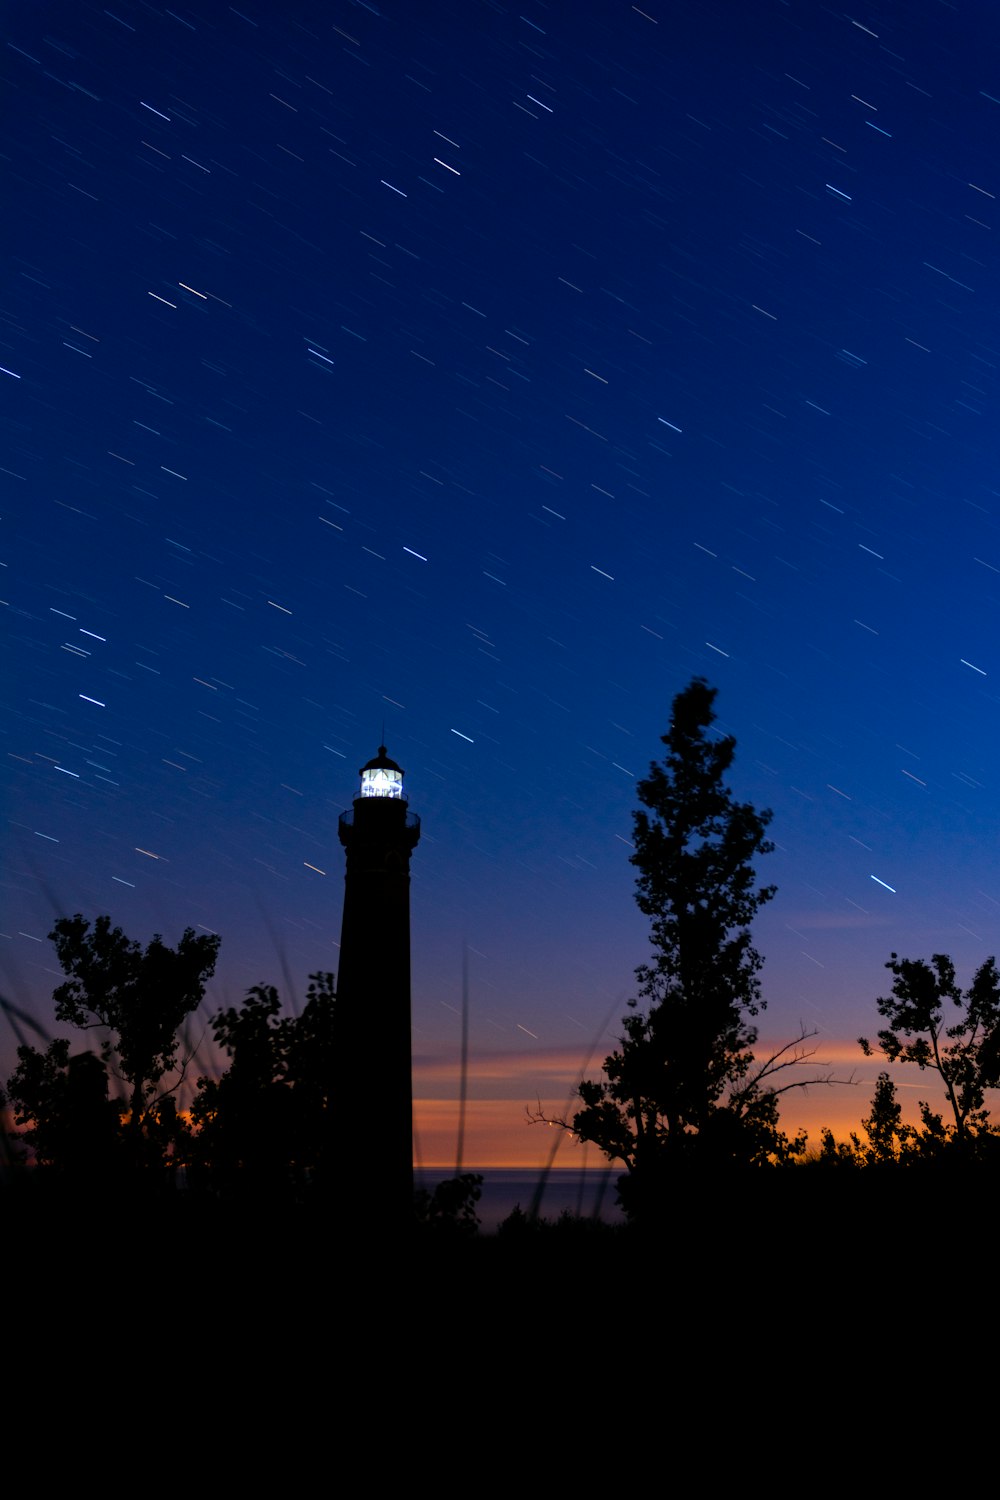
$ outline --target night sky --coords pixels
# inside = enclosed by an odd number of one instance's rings
[[[996,445],[1000,327],[996,249],[1000,34],[993,5],[912,0],[858,10],[772,0],[504,5],[485,0],[196,7],[69,1],[9,6],[2,62],[6,267],[0,340],[9,705],[4,718],[8,842],[0,978],[6,996],[48,1022],[57,973],[46,935],[59,914],[108,912],[132,937],[177,939],[186,925],[223,934],[211,1008],[266,980],[301,994],[309,971],[337,968],[344,865],[336,825],[383,733],[425,830],[412,864],[414,1051],[421,1159],[447,1161],[453,1142],[464,943],[469,947],[473,1111],[466,1160],[532,1163],[552,1139],[524,1119],[528,1103],[561,1110],[593,1047],[596,1075],[648,948],[628,860],[636,782],[659,751],[673,696],[698,674],[718,686],[719,728],[736,735],[735,792],[775,813],[761,877],[780,890],[757,924],[770,1044],[817,1027],[822,1057],[862,1087],[813,1092],[786,1110],[787,1123],[858,1120],[874,1074],[852,1039],[875,1031],[888,954],[952,953],[963,981],[998,946],[997,763],[999,544]]]

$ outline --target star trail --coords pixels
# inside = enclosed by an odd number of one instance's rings
[[[963,977],[998,947],[996,754],[1000,537],[995,435],[1000,343],[995,231],[999,118],[996,23],[987,6],[921,0],[858,12],[763,1],[509,6],[487,0],[174,8],[138,3],[15,8],[2,53],[8,266],[0,330],[7,845],[1,972],[9,998],[48,1021],[56,964],[45,938],[57,915],[107,913],[133,937],[221,932],[215,1005],[264,980],[303,992],[309,971],[337,968],[343,884],[336,821],[381,740],[403,767],[424,834],[412,865],[414,1052],[427,1155],[456,1092],[463,949],[470,945],[472,1091],[480,1113],[479,1159],[539,1159],[549,1145],[524,1122],[524,1104],[563,1100],[593,1049],[599,1068],[648,947],[627,858],[636,783],[658,752],[674,694],[698,673],[718,687],[719,729],[737,736],[736,792],[775,813],[762,878],[779,889],[758,926],[769,1039],[817,1027],[823,1057],[850,1072],[891,953],[951,952]],[[817,1118],[859,1117],[864,1090],[815,1100]]]

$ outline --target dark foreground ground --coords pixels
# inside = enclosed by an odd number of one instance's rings
[[[477,1236],[364,1220],[339,1205],[222,1204],[184,1193],[147,1201],[0,1190],[0,1232],[5,1280],[4,1365],[12,1379],[12,1421],[40,1411],[52,1444],[72,1420],[102,1431],[141,1431],[143,1453],[160,1455],[193,1429],[255,1483],[267,1452],[274,1470],[264,1488],[300,1483],[304,1457],[334,1473],[349,1459],[376,1476],[399,1464],[436,1476],[444,1490],[492,1487],[492,1476],[522,1462],[555,1478],[566,1462],[653,1452],[745,1466],[748,1444],[784,1445],[819,1421],[825,1433],[824,1464],[841,1462],[831,1435],[854,1425],[860,1400],[867,1420],[946,1362],[945,1346],[974,1326],[976,1349],[991,1348],[997,1294],[993,1268],[992,1177],[793,1171],[679,1185],[656,1227],[609,1229],[583,1220]]]
[[[383,1200],[364,1206],[319,1200],[305,1204],[249,1196],[229,1203],[192,1193],[69,1192],[23,1177],[0,1187],[0,1229],[7,1273],[74,1279],[74,1268],[103,1266],[105,1275],[201,1286],[209,1276],[238,1281],[260,1275],[262,1292],[278,1278],[293,1278],[295,1295],[306,1297],[324,1287],[334,1261],[363,1281],[383,1276],[386,1264],[404,1259],[411,1273],[479,1278],[535,1267],[592,1268],[627,1277],[654,1256],[661,1269],[695,1287],[711,1280],[724,1266],[752,1277],[802,1279],[891,1274],[961,1256],[963,1246],[978,1259],[993,1238],[993,1210],[999,1184],[992,1172],[868,1171],[841,1173],[796,1169],[678,1182],[651,1224],[613,1224],[567,1215],[534,1221],[527,1211],[508,1219],[492,1232],[471,1232],[449,1225],[416,1225],[393,1216]]]

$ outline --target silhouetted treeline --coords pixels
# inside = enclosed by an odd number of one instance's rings
[[[365,1160],[365,1122],[344,1111],[339,1079],[348,1065],[370,1073],[372,1109],[379,1108],[378,1035],[373,1031],[371,1056],[347,1058],[340,1033],[334,975],[311,974],[301,1012],[288,1015],[274,986],[253,986],[240,1006],[220,1009],[209,1022],[216,1049],[227,1061],[223,1070],[198,1071],[198,1048],[191,1044],[188,1021],[202,1000],[205,983],[213,972],[220,939],[186,932],[175,950],[155,936],[145,950],[101,916],[92,925],[80,915],[57,922],[51,936],[67,980],[54,993],[56,1021],[95,1033],[96,1050],[75,1050],[64,1036],[39,1047],[22,1039],[3,1099],[16,1127],[3,1137],[9,1180],[28,1182],[46,1198],[157,1199],[183,1188],[187,1198],[263,1213],[278,1207],[326,1210],[338,1203],[348,1218],[358,1172],[367,1174],[364,1202],[377,1204],[378,1163]],[[481,1176],[467,1172],[414,1195],[412,1221],[432,1233],[465,1236],[476,1231]],[[182,1084],[194,1093],[188,1109],[176,1106]]]
[[[755,860],[773,849],[765,834],[772,814],[736,800],[725,779],[735,755],[735,739],[713,732],[715,690],[698,678],[675,698],[663,756],[637,784],[641,808],[633,815],[636,900],[650,922],[651,959],[635,971],[639,988],[600,1080],[582,1080],[571,1116],[550,1121],[620,1165],[618,1199],[633,1225],[657,1229],[676,1222],[680,1203],[690,1218],[703,1184],[753,1180],[798,1176],[828,1180],[830,1173],[1000,1165],[1000,1130],[991,1119],[987,1096],[1000,1085],[1000,971],[990,957],[963,991],[947,954],[924,961],[891,957],[892,993],[875,1001],[883,1025],[874,1043],[859,1038],[861,1053],[885,1058],[868,1114],[844,1142],[825,1129],[813,1151],[802,1130],[791,1139],[781,1126],[780,1106],[788,1090],[835,1081],[826,1073],[800,1076],[814,1055],[805,1032],[764,1058],[755,1055],[757,1018],[766,1006],[749,925],[776,889],[757,886]],[[460,1239],[476,1231],[481,1178],[468,1172],[415,1196],[392,1185],[371,1141],[385,1140],[372,1126],[385,1106],[376,996],[369,1040],[357,1023],[345,1033],[332,973],[313,974],[300,1013],[287,1015],[273,986],[254,986],[240,1006],[221,1009],[209,1023],[223,1070],[200,1066],[190,1027],[218,957],[219,937],[186,930],[175,949],[156,935],[144,949],[102,915],[92,924],[80,915],[58,920],[50,936],[66,980],[54,991],[55,1021],[95,1035],[96,1051],[57,1037],[42,1049],[22,1039],[6,1092],[15,1127],[10,1136],[11,1159],[52,1190],[94,1188],[153,1195],[184,1186],[190,1196],[225,1204],[325,1205],[354,1198],[372,1224],[411,1222]],[[904,1121],[890,1067],[914,1067],[937,1094],[920,1101],[918,1125]],[[531,1213],[512,1215],[503,1228],[509,1241],[544,1233]]]

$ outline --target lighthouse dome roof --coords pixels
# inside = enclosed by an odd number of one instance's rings
[[[397,772],[401,777],[404,773],[401,767],[387,755],[386,745],[380,745],[376,756],[371,759],[360,769],[359,774],[363,776],[366,771],[385,770]]]

